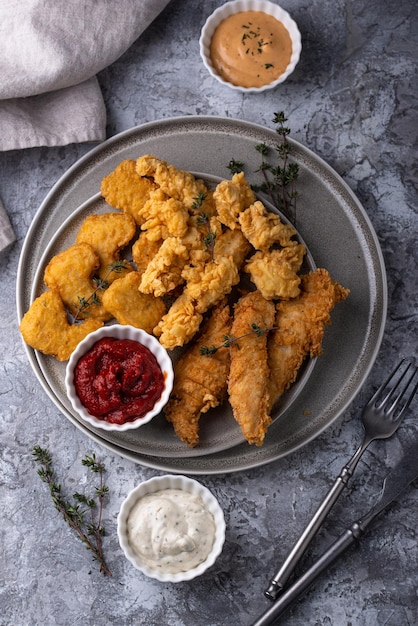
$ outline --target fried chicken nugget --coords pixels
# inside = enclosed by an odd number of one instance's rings
[[[80,243],[71,246],[53,257],[45,269],[44,282],[51,290],[57,290],[62,300],[71,313],[81,319],[89,317],[103,321],[110,319],[111,315],[106,311],[101,302],[100,295],[92,279],[100,264],[99,256],[91,245],[86,243]]]
[[[270,399],[268,383],[269,379],[269,369],[267,359],[267,332],[259,335],[251,330],[253,324],[262,329],[268,329],[273,326],[275,314],[275,307],[274,303],[265,299],[258,290],[241,297],[235,307],[231,333],[238,341],[232,344],[230,349],[231,363],[228,384],[229,399],[234,417],[239,424],[245,438],[250,444],[261,446],[271,419],[269,414],[270,406]]]
[[[249,273],[253,282],[265,298],[270,300],[280,298],[285,299],[297,297],[300,291],[299,287],[301,279],[298,273],[302,264],[306,249],[301,243],[296,245],[278,250],[273,250],[265,252],[258,251],[251,257],[245,267],[245,271]]]
[[[347,299],[349,291],[332,279],[327,270],[323,269],[318,269],[302,277],[301,292],[297,298],[278,303],[275,322],[277,329],[271,332],[268,339],[268,355],[270,374],[269,385],[270,403],[271,407],[277,401],[296,379],[300,367],[307,356],[315,357],[322,355],[322,343],[325,327],[331,323],[330,313],[337,303]]]
[[[232,230],[239,228],[238,218],[240,214],[256,201],[256,197],[250,185],[246,179],[243,172],[233,174],[232,180],[223,180],[217,186],[213,194],[217,214],[221,222]]]
[[[100,278],[105,280],[110,283],[133,269],[126,260],[124,267],[114,271],[110,271],[111,264],[120,260],[120,251],[128,245],[133,238],[136,232],[136,224],[134,218],[130,215],[122,213],[111,212],[103,214],[93,214],[88,216],[83,222],[76,236],[76,243],[86,243],[91,245],[99,255],[100,265],[97,272]]]
[[[160,188],[168,197],[173,198],[183,203],[188,209],[192,208],[200,194],[208,197],[209,201],[211,197],[205,184],[202,180],[195,178],[191,172],[178,169],[174,166],[152,155],[145,155],[138,158],[136,162],[136,171],[140,176],[151,177]]]
[[[136,163],[134,160],[126,159],[119,164],[110,174],[103,178],[101,185],[101,193],[104,198],[111,206],[116,208],[133,217],[140,227],[143,222],[141,215],[141,211],[144,205],[149,198],[150,192],[158,186],[151,179],[140,176],[136,171]]]
[[[202,415],[211,408],[220,405],[226,396],[227,382],[230,361],[228,348],[220,347],[212,356],[205,356],[201,354],[201,347],[222,346],[225,336],[229,334],[231,325],[231,318],[229,308],[224,301],[211,312],[211,316],[206,322],[201,334],[174,366],[174,386],[168,403],[165,408],[165,414],[168,420],[172,423],[177,436],[190,447],[195,447],[199,442],[199,421]]]
[[[142,329],[151,334],[154,328],[159,322],[165,313],[167,308],[161,299],[148,294],[139,293],[139,285],[141,281],[141,275],[137,272],[130,272],[130,273],[114,281],[103,294],[103,305],[120,324],[133,326]]]
[[[48,290],[39,296],[32,304],[20,322],[20,331],[25,342],[33,348],[45,354],[53,356],[60,361],[68,360],[71,354],[79,343],[90,333],[104,325],[100,320],[90,318],[79,324],[69,324],[65,307],[57,290]]]
[[[257,201],[237,217],[244,235],[256,250],[266,251],[274,244],[279,244],[283,247],[296,245],[298,241],[291,239],[297,233],[293,226],[281,222],[280,218],[277,214],[267,211],[262,202]]]

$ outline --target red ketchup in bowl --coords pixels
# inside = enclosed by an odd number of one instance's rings
[[[121,424],[144,417],[154,406],[161,396],[165,386],[165,378],[156,358],[148,348],[137,342],[129,339],[119,339],[108,337],[100,340],[84,355],[78,361],[74,370],[74,385],[81,402],[91,415],[111,423]]]

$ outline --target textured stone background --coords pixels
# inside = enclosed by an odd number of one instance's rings
[[[199,58],[198,40],[202,23],[220,1],[174,0],[126,54],[99,76],[108,111],[108,136],[150,120],[190,114],[217,115],[242,119],[271,127],[272,112],[286,110],[294,138],[313,150],[339,172],[363,204],[379,236],[388,274],[389,304],[387,327],[375,368],[352,407],[332,427],[300,451],[266,466],[230,475],[198,478],[217,495],[224,510],[228,528],[224,552],[213,569],[194,582],[175,585],[162,584],[144,577],[123,558],[116,536],[116,518],[121,501],[132,486],[158,473],[105,451],[68,423],[44,393],[29,366],[20,340],[15,310],[15,283],[20,250],[33,215],[56,180],[92,146],[78,145],[49,149],[45,148],[0,154],[0,192],[19,239],[1,258],[0,339],[1,441],[0,475],[2,511],[0,555],[1,563],[0,625],[92,625],[201,626],[248,625],[271,604],[262,596],[267,580],[282,561],[330,483],[361,439],[358,413],[374,387],[400,355],[416,353],[418,255],[417,250],[417,20],[414,0],[283,0],[282,4],[297,20],[303,39],[303,55],[294,75],[275,91],[247,96],[220,87],[207,74]],[[416,481],[395,505],[382,515],[359,546],[342,557],[280,623],[287,626],[324,625],[404,626],[418,623],[418,543],[417,538],[418,494]],[[105,460],[111,496],[105,510],[105,552],[114,577],[103,579],[82,544],[75,538],[54,511],[44,485],[37,476],[30,450],[38,443],[52,450],[59,477],[70,493],[83,486],[86,474],[80,463],[82,456],[94,452]],[[401,448],[398,439],[372,446],[359,467],[357,480],[335,509],[305,560],[305,565],[350,523],[379,489],[383,472]],[[416,401],[401,434],[405,440],[417,430]]]

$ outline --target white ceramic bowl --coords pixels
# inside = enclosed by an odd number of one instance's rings
[[[147,423],[156,415],[160,413],[168,400],[172,390],[174,376],[172,362],[167,352],[155,337],[140,329],[127,325],[112,324],[108,326],[104,326],[88,335],[85,339],[81,341],[71,355],[66,368],[65,382],[67,394],[73,408],[82,419],[94,427],[109,431],[121,432],[138,428]],[[76,392],[73,380],[73,374],[76,363],[95,343],[105,337],[114,337],[118,339],[129,339],[140,343],[148,348],[155,356],[165,377],[165,386],[162,394],[151,411],[139,419],[120,424],[109,423],[90,414],[81,402]]]
[[[204,64],[210,74],[222,84],[238,91],[245,92],[261,92],[275,87],[279,84],[286,80],[289,75],[293,72],[299,60],[302,48],[301,43],[301,36],[298,28],[295,22],[286,11],[279,6],[267,0],[232,0],[216,9],[207,19],[202,29],[199,43],[201,56]],[[210,55],[210,46],[211,40],[216,29],[223,20],[231,15],[243,11],[258,11],[266,13],[274,17],[283,24],[289,33],[292,41],[292,54],[288,65],[286,69],[277,79],[270,83],[259,87],[244,87],[230,83],[222,78],[216,71],[213,66]]]
[[[152,478],[142,483],[131,491],[121,506],[117,522],[117,530],[120,545],[126,557],[134,567],[149,577],[156,579],[162,582],[176,582],[188,581],[202,574],[213,565],[220,554],[224,545],[226,529],[223,512],[217,500],[210,491],[196,480],[180,475],[165,475]],[[172,573],[166,573],[158,571],[149,567],[134,550],[130,544],[127,528],[127,523],[130,512],[136,503],[146,495],[165,489],[179,489],[198,496],[202,499],[208,511],[212,514],[215,524],[215,536],[212,548],[206,559],[195,567],[184,572]]]

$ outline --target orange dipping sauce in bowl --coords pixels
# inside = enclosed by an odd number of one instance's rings
[[[290,61],[292,52],[292,42],[289,33],[283,24],[274,17],[261,11],[246,11],[231,15],[223,20],[216,29],[212,38],[210,48],[211,58],[214,68],[224,80],[245,87],[258,87],[271,83],[284,73]]]

